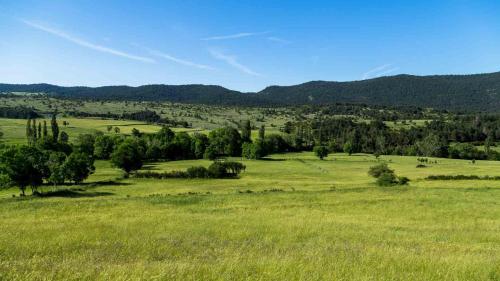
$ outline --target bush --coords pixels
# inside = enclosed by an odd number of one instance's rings
[[[397,184],[397,180],[395,174],[392,172],[385,172],[381,174],[380,174],[376,181],[376,183],[380,186],[389,186]]]
[[[230,161],[225,162],[215,162],[210,165],[208,169],[204,167],[200,166],[194,166],[189,168],[185,171],[177,171],[165,172],[161,173],[148,171],[146,172],[140,172],[135,174],[135,178],[154,178],[158,179],[175,178],[234,178],[246,168],[243,164],[236,162]]]
[[[393,170],[389,168],[387,164],[386,163],[382,163],[375,166],[370,167],[368,174],[377,179],[376,180],[377,185],[382,186],[403,185],[407,185],[410,180],[409,178],[405,177],[397,177]]]
[[[369,175],[375,178],[379,178],[382,174],[386,173],[390,173],[394,174],[394,171],[388,167],[389,166],[385,163],[382,163],[371,167],[370,168],[368,172]]]
[[[208,169],[208,172],[211,178],[223,178],[227,177],[226,172],[226,168],[220,163],[222,162],[215,162],[211,164]]]
[[[192,167],[191,167],[186,170],[187,176],[187,177],[192,178],[208,178],[209,176],[209,172],[205,167],[201,166],[194,166]]]
[[[468,175],[431,175],[426,178],[428,180],[500,180],[500,176],[488,176]]]
[[[326,157],[328,156],[328,148],[325,146],[315,146],[313,149],[314,152],[316,156],[322,160]]]
[[[398,184],[401,185],[407,185],[410,181],[411,180],[407,177],[401,176],[402,177],[398,177]]]

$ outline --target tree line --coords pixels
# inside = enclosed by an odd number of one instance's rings
[[[14,107],[0,107],[0,117],[3,118],[19,119],[34,118],[38,118],[42,117],[32,108],[23,106],[18,106]]]
[[[282,129],[287,144],[295,150],[310,150],[317,146],[326,146],[330,152],[363,153],[402,155],[437,157],[445,157],[461,159],[485,159],[500,160],[500,154],[492,149],[500,139],[500,115],[466,115],[464,116],[455,116],[448,120],[440,119],[427,122],[422,126],[412,126],[405,128],[392,128],[388,126],[381,120],[374,120],[366,122],[358,121],[351,118],[336,118],[319,116],[313,120],[298,122],[287,122]],[[484,145],[484,151],[477,149],[475,145]]]

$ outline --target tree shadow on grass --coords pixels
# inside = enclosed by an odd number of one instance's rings
[[[258,160],[265,161],[272,161],[270,162],[275,161],[286,161],[286,159],[280,158],[262,158]]]
[[[114,193],[108,192],[87,192],[83,189],[67,189],[63,190],[51,191],[43,193],[37,195],[37,197],[45,198],[46,197],[55,197],[74,198],[83,198],[87,197],[88,198],[106,196],[114,195]]]
[[[142,170],[150,171],[155,170],[159,170],[157,166],[157,164],[146,164],[142,166],[141,169]]]
[[[79,186],[82,186],[88,189],[88,188],[92,188],[106,186],[126,186],[131,184],[129,183],[112,180],[108,180],[106,181],[100,181],[94,182],[80,183]]]

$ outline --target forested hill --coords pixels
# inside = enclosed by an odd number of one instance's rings
[[[293,86],[271,86],[257,93],[243,93],[218,86],[204,85],[182,85],[178,86],[164,85],[149,85],[137,87],[121,86],[110,86],[93,88],[87,87],[62,87],[45,84],[22,85],[0,84],[0,92],[41,92],[69,98],[85,98],[115,100],[167,101],[203,104],[263,106],[274,105],[292,105],[342,103],[357,103],[383,105],[408,105],[455,110],[469,110],[500,111],[500,72],[488,74],[464,75],[419,76],[401,75],[359,81],[345,82],[337,82],[315,81]]]
[[[203,104],[240,105],[261,105],[266,101],[259,101],[257,97],[230,90],[220,86],[204,85],[146,85],[137,87],[123,86],[83,87],[65,87],[46,84],[29,84],[25,85],[19,84],[0,84],[0,92],[18,92],[41,93],[47,93],[59,97],[67,98],[84,99],[118,100],[141,101],[167,101],[184,103]]]
[[[318,104],[338,102],[345,103],[359,103],[383,105],[408,105],[446,109],[500,111],[500,72],[497,73],[469,75],[423,76],[400,75],[360,81],[346,82],[337,82],[315,81],[293,86],[270,86],[257,94],[260,98],[271,101],[280,101],[287,104],[295,104],[314,103]]]

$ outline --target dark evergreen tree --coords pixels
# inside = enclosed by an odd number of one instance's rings
[[[26,128],[26,136],[28,144],[28,145],[32,145],[33,143],[32,131],[32,127],[31,122],[32,124],[32,120],[30,117],[27,121]]]
[[[37,138],[40,139],[42,138],[42,125],[40,121],[38,124],[38,131],[37,129],[38,133]]]
[[[251,142],[251,124],[249,120],[245,120],[241,126],[241,136],[242,142]]]
[[[59,128],[56,117],[57,114],[55,112],[52,116],[51,122],[52,138],[54,142],[57,142],[59,139]]]
[[[261,128],[260,126],[258,136],[259,140],[264,140],[265,136],[265,125],[261,125]]]
[[[47,138],[48,134],[47,123],[45,119],[43,122],[43,138]]]

